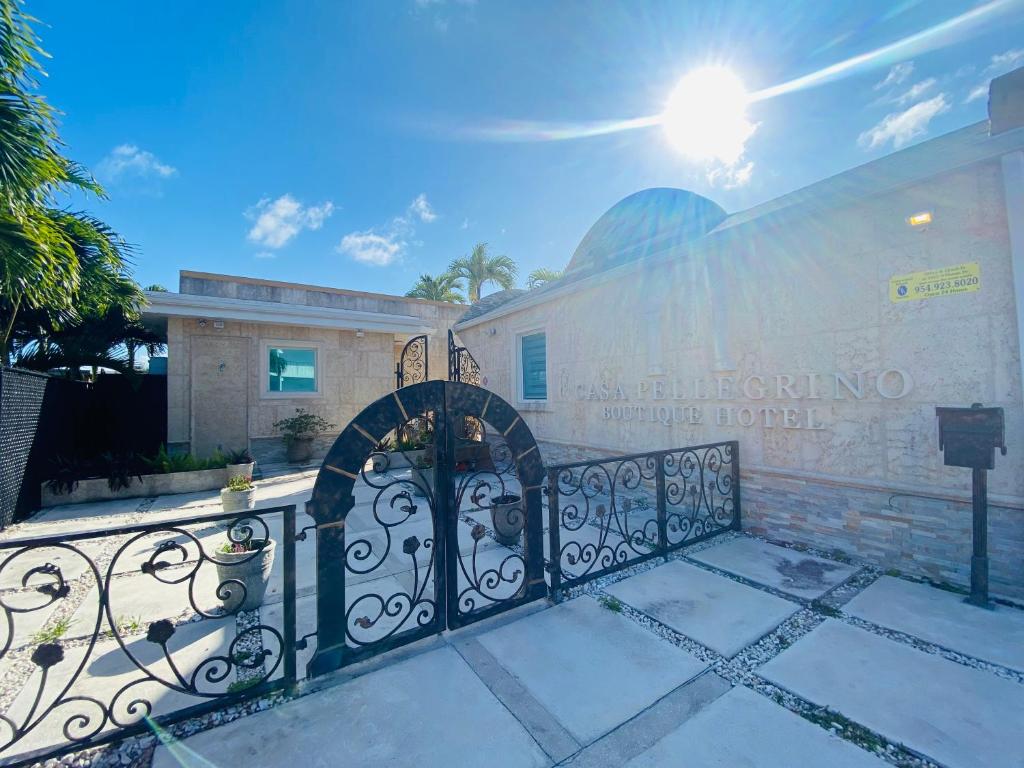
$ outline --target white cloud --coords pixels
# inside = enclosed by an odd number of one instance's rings
[[[419,245],[419,241],[413,239],[415,235],[418,223],[431,223],[439,217],[430,204],[425,193],[420,193],[407,207],[403,214],[393,217],[387,225],[380,230],[371,229],[352,232],[344,236],[336,248],[337,252],[347,255],[359,262],[375,266],[386,266],[393,263],[402,257],[410,244]]]
[[[965,103],[970,103],[978,99],[987,97],[989,92],[989,85],[988,82],[980,84],[972,88],[965,100]]]
[[[1024,49],[1011,49],[999,54],[993,55],[985,72],[994,73],[1004,73],[1015,68],[1024,62]]]
[[[332,201],[327,201],[320,205],[305,207],[289,194],[285,194],[275,200],[264,198],[246,212],[245,216],[254,222],[247,236],[250,241],[273,249],[281,248],[294,238],[302,229],[317,230],[333,212],[334,208]]]
[[[166,178],[177,174],[177,169],[160,161],[153,153],[141,149],[137,146],[132,144],[123,144],[114,148],[97,166],[97,171],[101,177],[113,181],[131,177],[139,179]]]
[[[422,221],[428,223],[434,221],[437,217],[426,197],[425,193],[422,193],[413,200],[408,209],[409,213],[415,215]]]
[[[276,254],[268,251],[257,252],[254,256],[257,259],[272,259],[276,258]]]
[[[874,149],[891,141],[894,148],[898,149],[926,132],[931,120],[950,109],[944,92],[930,99],[918,103],[904,111],[887,114],[877,125],[859,135],[858,144],[867,149]]]
[[[928,78],[913,85],[906,91],[894,99],[895,103],[901,106],[916,101],[937,84],[936,78]]]
[[[911,61],[899,63],[891,67],[886,77],[874,85],[874,90],[880,90],[901,84],[910,77],[914,70],[914,63]]]
[[[965,104],[988,96],[991,79],[1014,69],[1024,63],[1024,49],[1010,49],[1002,53],[993,55],[990,59],[988,64],[982,72],[987,78],[972,88],[965,99]]]
[[[388,266],[402,255],[406,246],[405,242],[399,239],[393,234],[378,234],[370,230],[360,232],[352,232],[343,237],[337,248],[339,252],[350,256],[357,261],[375,266]]]
[[[726,189],[733,189],[747,185],[751,180],[754,167],[754,161],[749,161],[743,165],[725,165],[711,169],[707,174],[708,183],[714,186],[719,184]]]
[[[465,230],[469,228],[470,224],[469,219],[465,217],[460,227],[461,230]]]

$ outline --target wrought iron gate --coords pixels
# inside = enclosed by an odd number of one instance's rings
[[[494,393],[462,382],[428,381],[403,388],[372,403],[344,429],[328,454],[319,473],[307,510],[317,523],[318,612],[317,651],[310,665],[311,674],[320,674],[444,630],[464,625],[546,595],[543,560],[541,487],[545,478],[542,460],[531,432],[514,408]]]
[[[429,380],[429,351],[427,335],[420,335],[412,338],[405,344],[396,364],[396,388],[400,388]]]
[[[481,370],[475,359],[466,347],[456,345],[453,333],[450,329],[448,335],[448,380],[456,382],[461,382],[481,386]]]

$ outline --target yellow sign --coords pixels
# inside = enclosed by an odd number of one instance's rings
[[[891,303],[930,298],[978,291],[980,287],[980,266],[975,261],[943,268],[916,272],[892,277],[889,282]]]

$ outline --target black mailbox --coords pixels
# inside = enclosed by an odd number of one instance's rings
[[[1002,455],[1006,455],[1004,416],[1003,409],[998,407],[983,407],[979,404],[973,404],[970,408],[936,407],[939,426],[939,448],[944,452],[944,465],[989,470],[994,469],[995,448],[1001,449]]]

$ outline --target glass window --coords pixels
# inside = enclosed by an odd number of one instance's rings
[[[316,376],[317,349],[270,347],[268,351],[268,392],[317,392]]]
[[[524,400],[543,400],[547,399],[546,384],[546,337],[544,333],[536,333],[521,337],[522,396]]]

